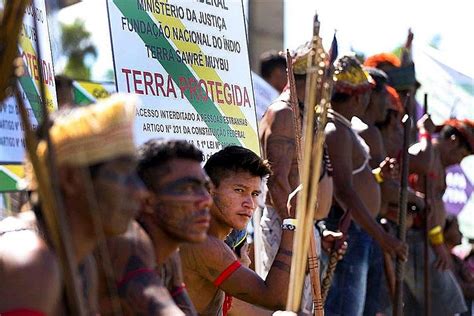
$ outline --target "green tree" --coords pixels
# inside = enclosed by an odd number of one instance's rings
[[[91,39],[91,33],[86,30],[83,20],[77,19],[71,24],[65,24],[61,23],[61,27],[62,31],[61,38],[63,53],[68,59],[63,73],[71,78],[86,80],[90,79],[91,72],[90,68],[85,61],[87,57],[91,57],[95,59],[97,56],[97,50]]]

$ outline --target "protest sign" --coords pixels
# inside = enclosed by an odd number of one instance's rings
[[[159,137],[163,138],[184,139],[194,144],[208,156],[226,145],[232,144],[241,145],[260,154],[257,130],[257,125],[248,54],[242,3],[238,1],[212,0],[201,1],[171,0],[166,2],[149,1],[107,0],[117,89],[117,91],[136,94],[141,100],[141,106],[137,107],[136,133],[138,145],[151,138]]]
[[[42,116],[40,90],[40,67],[43,73],[42,84],[45,89],[45,102],[49,110],[57,109],[57,104],[54,75],[50,42],[48,30],[48,23],[44,0],[34,0],[26,9],[24,18],[19,36],[19,53],[23,60],[25,68],[26,74],[18,79],[18,83],[23,100],[26,104],[31,124],[36,127],[41,120]],[[19,164],[24,160],[25,148],[22,126],[20,122],[18,107],[14,97],[7,97],[0,105],[0,163]],[[37,40],[41,50],[41,54],[37,54]],[[35,27],[36,20],[37,30]],[[41,55],[41,59],[37,58]]]

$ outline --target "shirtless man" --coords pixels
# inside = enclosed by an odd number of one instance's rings
[[[387,156],[383,138],[380,129],[375,125],[384,121],[387,116],[387,112],[394,109],[392,102],[391,93],[397,93],[394,89],[387,85],[387,76],[383,71],[376,68],[365,67],[371,77],[374,81],[375,85],[370,96],[370,100],[365,112],[361,117],[363,124],[355,116],[352,120],[353,129],[354,127],[370,148],[370,157],[369,164],[380,176],[376,178],[381,190],[381,206],[379,217],[389,217],[392,223],[398,223],[398,216],[400,189],[400,184],[398,172],[398,161],[393,157]],[[373,306],[374,302],[378,302],[380,297],[378,285],[383,278],[382,271],[383,258],[380,248],[377,244],[373,244],[371,253],[369,259],[369,267],[368,274],[370,279],[368,284],[372,288],[371,284],[375,284],[375,291],[370,290],[365,298],[366,302],[369,306]],[[412,189],[408,189],[408,196],[409,210],[413,210],[420,211],[424,209],[424,199]],[[420,127],[424,130],[429,126],[433,126],[431,119],[427,116],[420,121]],[[391,273],[389,280],[395,280],[395,272],[391,262],[386,262],[391,268],[385,270],[385,273]],[[386,225],[386,229],[395,234],[394,226]],[[378,308],[384,308],[385,300]],[[424,146],[423,150],[430,150]],[[377,296],[372,298],[371,293]],[[401,146],[397,151],[397,153],[401,150]],[[401,122],[398,120],[399,128]],[[385,292],[385,288],[380,290]]]
[[[431,243],[430,251],[431,299],[431,307],[432,315],[452,315],[456,313],[462,313],[466,308],[461,290],[450,269],[452,265],[451,259],[443,238],[443,229],[446,219],[446,213],[442,197],[446,189],[446,168],[452,165],[459,164],[466,156],[474,154],[474,121],[450,119],[438,127],[439,137],[431,139],[429,135],[420,134],[422,138],[420,142],[410,147],[410,154],[416,157],[420,150],[422,141],[428,141],[432,143],[434,156],[431,164],[418,164],[416,174],[410,176],[411,184],[416,190],[426,193],[423,179],[425,175],[430,183],[431,190],[427,193],[430,200],[430,213],[428,219],[428,226]],[[423,250],[423,239],[422,219],[418,216],[414,221],[412,228],[407,233],[407,240],[410,244],[410,256],[413,256],[406,268],[405,287],[405,315],[419,315],[423,309],[423,287],[413,281],[421,279],[423,274],[423,258],[419,255]]]
[[[409,28],[405,43],[403,47],[401,47],[401,58],[391,53],[382,53],[371,56],[368,57],[364,63],[365,66],[377,68],[387,73],[389,85],[395,89],[398,93],[404,108],[406,107],[412,121],[410,135],[410,144],[416,141],[417,127],[415,123],[418,117],[415,97],[416,91],[420,85],[415,76],[415,70],[412,55],[412,43],[415,36]]]
[[[357,116],[352,119],[353,129],[357,130],[361,136],[368,145],[370,149],[370,159],[369,164],[372,169],[378,168],[380,164],[387,156],[380,131],[375,124],[384,120],[387,114],[389,103],[389,97],[386,83],[388,78],[384,72],[375,68],[366,67],[365,69],[374,81],[374,86],[371,92],[369,101],[366,109],[359,119],[365,124],[358,124]]]
[[[276,254],[280,240],[282,219],[286,216],[287,203],[289,194],[299,186],[299,180],[296,150],[295,131],[293,121],[293,113],[290,102],[290,92],[288,88],[271,104],[260,122],[259,134],[263,155],[271,165],[273,174],[268,181],[269,192],[263,212],[260,227],[255,228],[261,230],[262,239],[260,243],[259,251],[263,260],[263,277],[268,273]],[[297,49],[296,55],[293,59],[293,69],[295,77],[296,91],[301,117],[303,112],[303,104],[305,99],[307,56],[311,49],[307,44]],[[318,197],[318,207],[315,220],[325,218],[331,205],[333,185],[329,171],[330,165],[326,155],[320,179]],[[303,309],[311,313],[312,307],[311,285],[309,275],[305,280],[303,303]],[[326,250],[330,250],[331,244],[324,245]]]
[[[375,219],[380,210],[380,189],[368,163],[370,157],[366,143],[353,131],[350,120],[357,115],[361,116],[367,107],[372,87],[369,76],[354,57],[344,56],[337,61],[336,70],[337,79],[331,103],[330,122],[326,128],[326,141],[330,157],[334,167],[333,171],[335,204],[329,216],[329,222],[337,222],[343,212],[350,210],[354,221],[349,228],[348,249],[344,259],[338,264],[333,281],[333,285],[328,294],[325,307],[326,315],[360,315],[366,311],[372,313],[373,306],[364,306],[364,298],[369,287],[367,283],[368,258],[374,241],[378,243],[382,249],[394,257],[399,257],[406,261],[407,249],[405,244],[385,232]]]
[[[112,266],[117,277],[118,292],[123,309],[129,314],[164,315],[195,315],[196,312],[188,296],[183,281],[178,247],[185,242],[198,243],[206,240],[210,217],[209,210],[212,200],[208,191],[209,179],[201,166],[203,155],[197,148],[185,141],[172,140],[168,141],[153,139],[140,146],[138,152],[138,174],[150,192],[145,200],[145,206],[138,218],[140,225],[134,222],[125,235],[108,240],[108,247],[111,254]],[[110,312],[111,306],[107,296],[105,276],[101,278],[101,313]]]
[[[385,215],[386,208],[389,206],[398,210],[399,197],[399,178],[397,174],[397,167],[401,149],[401,139],[397,142],[395,138],[403,136],[401,128],[400,113],[396,113],[396,124],[395,128],[400,131],[389,137],[384,138],[381,131],[377,126],[386,120],[389,111],[398,111],[393,102],[398,102],[392,99],[392,94],[398,95],[394,89],[386,84],[387,77],[383,71],[375,68],[366,67],[366,69],[375,82],[375,85],[370,96],[370,100],[366,110],[361,117],[362,123],[355,117],[352,120],[353,129],[357,131],[370,148],[370,157],[369,164],[372,169],[379,168],[375,172],[381,172],[378,181],[381,187],[381,197],[382,205],[380,215]],[[424,208],[424,202],[423,198],[416,194],[413,190],[408,189],[408,202],[419,211]],[[420,133],[425,133],[433,128],[434,125],[429,116],[424,116],[418,123]],[[422,152],[425,154],[420,157],[419,163],[426,163],[430,158],[430,144],[424,142]],[[384,142],[387,138],[390,141],[395,141],[399,147],[396,151],[396,155],[391,150],[392,156],[387,153]],[[391,165],[395,170],[396,177],[394,178],[390,174],[384,174],[381,170],[389,171]],[[398,211],[392,217],[395,223],[398,219]],[[412,160],[411,165],[419,161]]]
[[[97,276],[92,253],[98,242],[98,233],[94,228],[100,229],[107,236],[114,236],[125,232],[130,221],[136,214],[139,208],[143,186],[135,171],[136,164],[133,137],[133,120],[135,112],[132,100],[122,97],[113,97],[96,105],[55,113],[50,133],[57,165],[57,180],[68,224],[67,230],[73,245],[73,268],[80,280],[81,291],[87,315],[97,315]],[[64,301],[64,276],[62,272],[60,260],[49,241],[49,234],[45,226],[45,214],[41,209],[41,200],[36,190],[34,178],[30,184],[34,212],[21,213],[18,217],[10,217],[0,223],[0,303],[0,315],[71,315]],[[45,161],[46,145],[43,141],[38,147],[38,154],[40,161]],[[102,225],[98,227],[94,225],[97,221]]]
[[[204,168],[214,184],[211,193],[214,203],[211,209],[211,222],[208,239],[204,242],[199,244],[189,244],[181,246],[181,255],[185,280],[192,300],[200,315],[226,315],[229,308],[232,296],[244,301],[273,310],[282,309],[286,303],[292,252],[293,230],[283,229],[280,246],[274,262],[265,281],[253,271],[241,265],[236,255],[223,241],[233,228],[240,230],[246,227],[257,205],[257,200],[261,192],[261,181],[271,173],[267,163],[250,150],[236,146],[229,146],[210,157]],[[284,219],[294,218],[294,214],[287,214]]]

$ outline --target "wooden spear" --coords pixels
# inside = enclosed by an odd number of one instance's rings
[[[295,134],[296,150],[298,165],[298,169],[300,176],[302,173],[302,154],[301,147],[302,149],[301,140],[302,138],[300,114],[298,101],[295,81],[292,64],[292,59],[288,49],[287,51],[287,65],[288,73],[287,73],[290,92],[290,104],[292,109]],[[314,229],[310,238],[310,247],[308,257],[308,267],[310,272],[310,276],[312,288],[312,295],[315,314],[322,315],[323,307],[320,290],[319,265],[319,256],[317,252],[317,246],[315,238],[315,232]]]
[[[26,8],[30,2],[29,0],[11,0],[5,2],[3,15],[0,26],[0,69],[1,73],[0,78],[0,103],[7,96],[8,90],[7,88],[11,86],[12,80],[14,77],[15,66],[14,68],[14,61],[18,56],[18,37],[22,25],[24,13]]]
[[[429,251],[430,241],[429,243],[428,229],[429,225],[428,221],[428,217],[430,208],[430,193],[431,187],[427,175],[424,175],[424,191],[425,195],[424,198],[425,202],[424,217],[424,247],[423,251],[424,259],[424,316],[431,316],[431,303],[430,280],[430,272]],[[424,95],[424,114],[428,114],[428,95],[426,92]],[[429,137],[426,141],[431,141]]]
[[[293,121],[295,133],[296,152],[298,169],[299,175],[302,172],[301,167],[302,159],[301,142],[302,136],[300,115],[299,104],[297,96],[296,85],[293,71],[292,58],[288,48],[286,52],[287,72],[287,78],[289,86],[290,92],[290,105],[292,109],[293,115]]]
[[[407,112],[403,117],[402,121],[404,129],[403,136],[402,162],[401,171],[400,188],[399,211],[398,237],[402,242],[406,242],[406,224],[407,202],[408,173],[409,169],[409,158],[408,151],[410,134],[411,124],[411,120]],[[397,258],[396,265],[396,276],[394,308],[394,315],[399,316],[403,316],[403,284],[405,263],[401,258]],[[406,99],[406,103],[408,102],[410,95],[408,94]],[[405,109],[407,109],[406,104],[405,105]]]
[[[302,188],[298,195],[296,215],[298,229],[295,234],[288,298],[287,309],[295,312],[299,311],[308,255],[308,250],[314,236],[314,214],[317,202],[317,196],[324,140],[324,128],[327,121],[327,110],[329,106],[329,99],[331,85],[324,81],[324,61],[327,57],[322,48],[321,40],[319,36],[319,22],[315,14],[313,28],[312,49],[308,55],[305,101],[305,110],[303,130],[304,144],[300,151],[302,155],[299,166]],[[316,251],[315,239],[309,257],[313,288],[313,298],[316,315],[323,315],[323,310],[320,289],[318,257]],[[314,127],[316,111],[318,124],[315,134]],[[302,126],[296,122],[295,126]],[[294,111],[295,117],[298,112]]]

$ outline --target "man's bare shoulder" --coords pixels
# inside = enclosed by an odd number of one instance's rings
[[[15,308],[30,308],[50,312],[57,306],[61,291],[61,273],[59,263],[55,254],[35,231],[28,229],[21,229],[21,220],[13,218],[9,218],[1,222],[3,232],[0,236],[0,278],[2,281],[0,285],[0,296],[2,299],[0,305],[0,311]],[[9,231],[4,229],[7,227],[13,228]]]
[[[289,103],[285,101],[281,100],[278,100],[274,102],[268,107],[268,111],[275,113],[283,111],[287,111],[290,110],[291,112],[291,107]]]
[[[278,122],[293,115],[293,112],[289,104],[283,101],[278,101],[273,103],[268,107],[268,108],[265,114],[262,119],[262,122],[271,123],[273,123]]]
[[[273,116],[273,120],[275,121],[279,121],[293,116],[293,111],[289,104],[285,102],[281,101],[279,102],[274,103],[269,107],[268,111],[270,116]]]
[[[135,269],[145,268],[152,268],[155,266],[156,262],[152,241],[145,231],[136,221],[132,221],[125,234],[108,239],[107,244],[110,254],[113,267],[120,280],[120,275],[129,272],[133,265]],[[140,266],[136,266],[136,262],[140,262]],[[135,264],[131,264],[130,260],[135,262]]]
[[[379,137],[381,140],[382,136],[382,135],[380,131],[377,127],[372,125],[368,125],[367,129],[364,130],[359,133],[362,135],[368,135],[369,137],[373,137],[378,139]]]
[[[371,153],[373,147],[379,147],[383,144],[383,140],[382,135],[380,131],[377,127],[373,126],[369,126],[368,128],[360,133],[360,136],[364,139],[371,149]]]
[[[205,278],[211,281],[213,281],[231,264],[238,259],[231,249],[221,240],[213,236],[209,236],[204,242],[196,244],[186,244],[180,248],[181,257],[183,265],[186,269],[194,271],[198,273]]]
[[[328,122],[325,128],[326,141],[329,143],[338,143],[342,141],[345,142],[350,142],[351,138],[351,132],[348,127],[344,126],[342,123],[330,121],[331,122]]]

